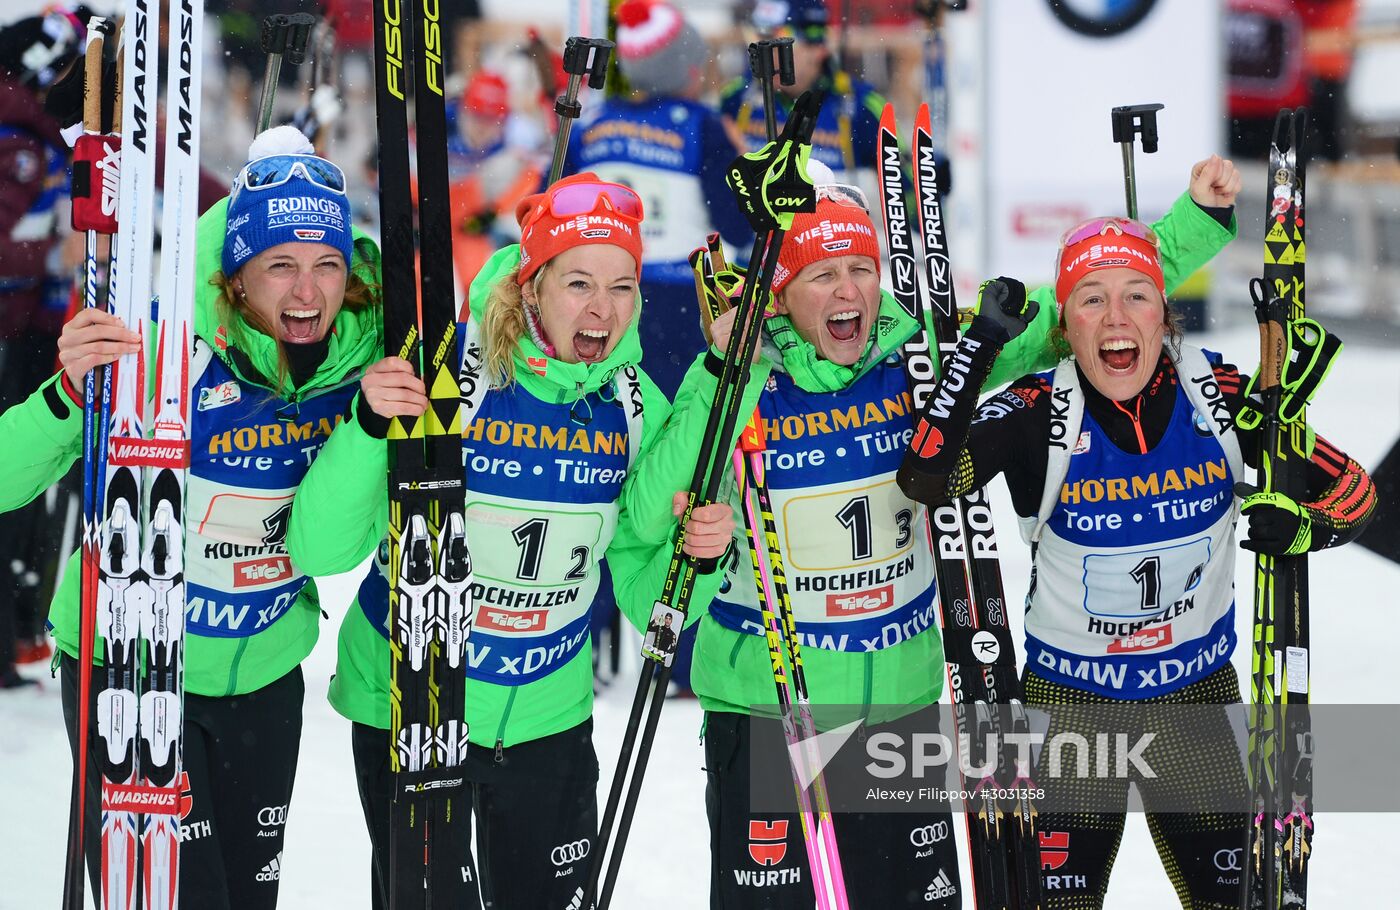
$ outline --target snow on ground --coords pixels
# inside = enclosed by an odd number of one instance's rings
[[[308,691],[300,771],[291,805],[280,904],[288,908],[368,908],[369,851],[354,784],[347,723],[332,712],[323,696],[335,659],[334,623],[327,623],[319,646],[305,664]],[[56,906],[60,890],[71,767],[62,727],[57,684],[44,673],[42,689],[0,694],[0,910],[24,910]],[[664,905],[669,910],[695,910],[708,906],[708,838],[703,805],[703,756],[698,739],[701,715],[695,701],[671,701],[665,709],[654,754],[614,905],[622,909]],[[1394,622],[1394,603],[1382,593],[1400,588],[1400,568],[1355,545],[1313,558],[1313,702],[1392,702],[1393,653],[1382,630]],[[1375,466],[1400,433],[1400,360],[1393,346],[1368,346],[1354,336],[1312,410],[1318,428],[1365,464]],[[1310,887],[1315,907],[1385,906],[1386,874],[1400,864],[1400,848],[1384,814],[1319,815]],[[1131,819],[1109,892],[1109,907],[1172,907],[1175,901],[1140,816]],[[630,672],[597,700],[595,740],[603,768],[600,802],[604,797],[634,688]],[[1008,597],[1012,603],[1023,597],[1029,563],[1001,488],[996,495]],[[1242,327],[1201,337],[1199,343],[1235,355],[1247,370],[1256,362],[1257,338],[1252,328]],[[1241,641],[1248,641],[1249,560],[1239,560],[1238,587],[1246,607],[1239,613]],[[327,585],[327,608],[335,618],[343,610],[334,595],[349,596],[350,584],[343,580]],[[641,844],[653,858],[659,845],[669,860],[663,864],[640,861]],[[1247,655],[1242,648],[1235,655],[1242,679],[1248,679]]]

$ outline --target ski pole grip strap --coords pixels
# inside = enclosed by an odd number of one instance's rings
[[[1281,421],[1288,423],[1298,419],[1330,371],[1342,347],[1342,342],[1314,320],[1304,318],[1291,321],[1287,327],[1287,354],[1281,367],[1280,384],[1283,389],[1279,412]]]
[[[117,218],[121,139],[116,136],[85,133],[77,138],[73,151],[71,193],[72,198],[71,221],[73,229],[78,232],[89,231],[111,234],[117,231]]]
[[[815,211],[815,190],[806,172],[812,130],[821,105],[821,95],[808,91],[799,98],[778,140],[768,143],[758,151],[739,156],[731,163],[725,178],[741,210],[755,232],[760,234],[777,229],[788,230],[796,213]]]

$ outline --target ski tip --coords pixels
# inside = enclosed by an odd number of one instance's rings
[[[881,129],[897,136],[897,131],[896,118],[893,104],[887,102],[882,111],[880,121],[880,125]]]
[[[1278,111],[1275,121],[1272,139],[1272,145],[1281,151],[1287,151],[1286,139],[1289,135],[1293,114],[1293,109],[1285,108]]]
[[[916,132],[932,133],[931,118],[930,109],[928,104],[925,102],[920,104],[916,116],[916,122],[915,126]]]

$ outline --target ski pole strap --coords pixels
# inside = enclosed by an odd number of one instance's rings
[[[1280,381],[1283,391],[1280,407],[1280,419],[1286,423],[1297,420],[1315,395],[1318,388],[1330,372],[1343,346],[1341,340],[1327,331],[1316,320],[1301,318],[1290,322],[1287,329],[1288,355],[1282,366]]]
[[[1284,424],[1298,420],[1331,370],[1343,346],[1341,340],[1324,329],[1315,319],[1301,318],[1288,323],[1284,331],[1285,347],[1276,380],[1281,391],[1277,418]],[[1245,390],[1246,397],[1251,398],[1269,387],[1267,369],[1263,366],[1252,376]],[[1236,422],[1245,429],[1255,429],[1263,419],[1263,415],[1248,403],[1240,412]]]
[[[808,91],[800,97],[779,138],[766,144],[758,151],[739,156],[731,163],[726,179],[751,227],[759,234],[775,230],[789,230],[795,213],[815,211],[816,196],[813,185],[806,172],[806,164],[810,154],[810,133],[820,108],[821,95]]]
[[[104,54],[106,42],[114,30],[110,20],[93,16],[89,22],[84,75],[83,131],[74,144],[71,178],[71,223],[75,232],[92,231],[113,235],[117,228],[117,206],[120,183],[120,137],[102,133],[104,82]],[[119,101],[114,109],[119,111]]]

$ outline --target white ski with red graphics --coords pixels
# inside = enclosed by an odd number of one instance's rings
[[[170,910],[178,906],[180,771],[183,724],[184,542],[184,496],[189,457],[189,356],[192,339],[198,176],[203,0],[182,0],[170,8],[166,151],[161,265],[155,319],[155,414],[145,408],[147,354],[125,356],[115,364],[105,486],[107,490],[96,617],[106,652],[105,686],[98,696],[99,733],[103,740],[103,908]],[[147,0],[127,0],[122,121],[125,129],[118,211],[124,229],[118,234],[113,279],[112,310],[145,338],[149,314],[153,232],[155,97],[158,75],[160,10]]]
[[[988,767],[988,772],[968,784],[976,796],[966,809],[972,881],[977,909],[1040,907],[1040,869],[1035,807],[1027,800],[1001,800],[996,792],[1028,785],[1004,749],[993,763],[977,752],[988,733],[1024,732],[1028,729],[1006,609],[990,506],[984,490],[977,490],[957,501],[928,510],[951,700],[965,767]],[[917,113],[914,153],[914,180],[922,247],[920,255],[906,208],[903,161],[893,107],[887,105],[882,115],[878,146],[882,204],[894,299],[921,328],[904,346],[905,366],[915,413],[921,413],[944,370],[959,370],[950,357],[960,338],[935,162],[933,134],[927,104]],[[930,332],[940,352],[936,358],[931,350]]]
[[[101,907],[125,910],[139,905],[139,858],[140,816],[154,799],[138,789],[139,653],[140,605],[150,599],[150,587],[139,566],[146,457],[144,427],[147,359],[145,350],[119,358],[110,368],[110,410],[102,440],[106,453],[103,506],[105,518],[101,534],[97,585],[96,628],[103,641],[105,670],[97,701],[102,779],[102,850]],[[125,13],[123,53],[121,182],[118,197],[119,232],[114,239],[109,302],[112,312],[134,331],[147,339],[154,235],[155,148],[155,112],[158,81],[160,9],[152,15],[145,0],[127,0]]]

